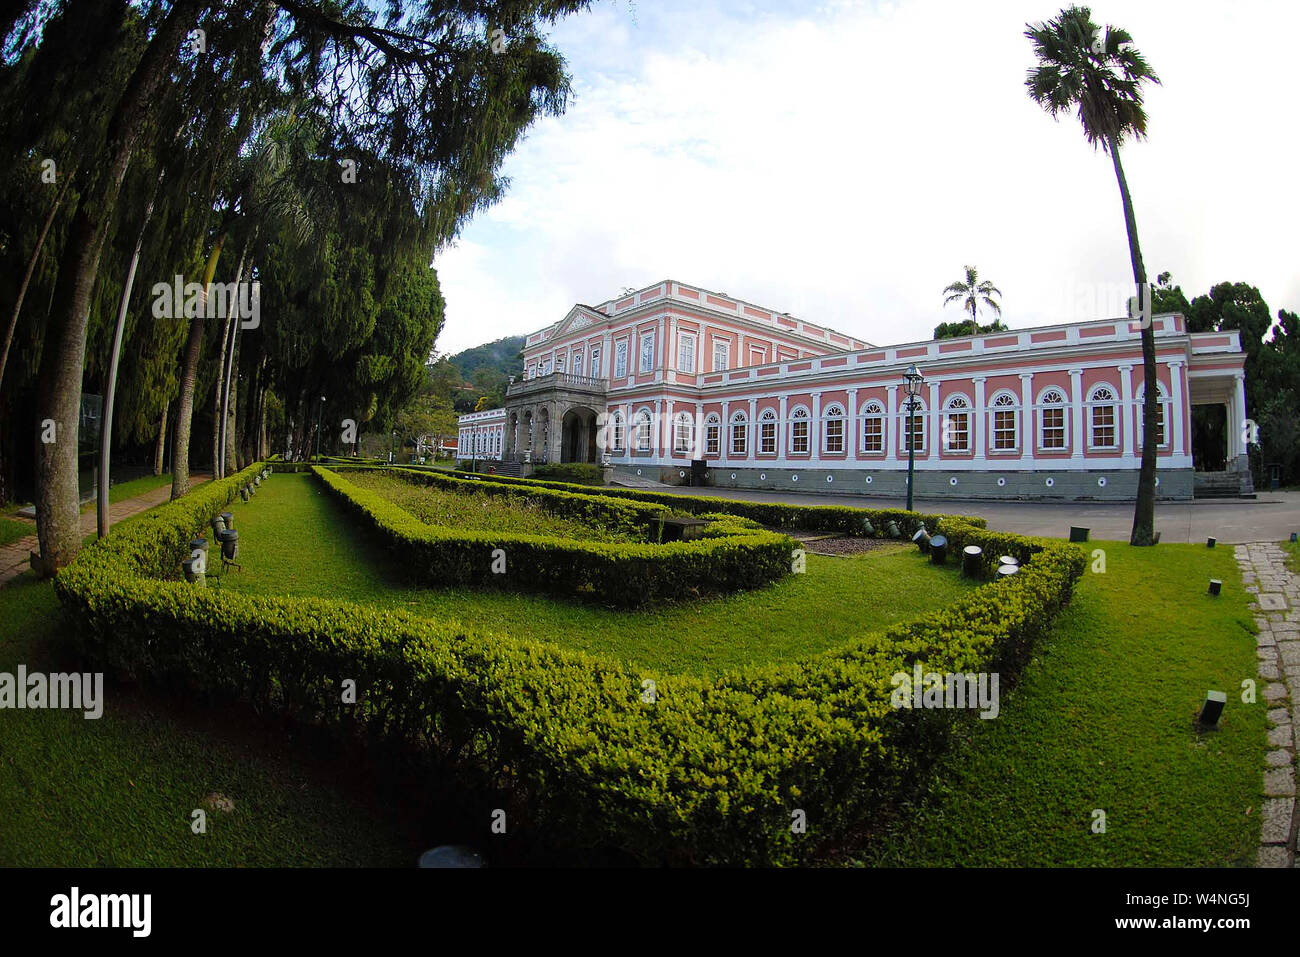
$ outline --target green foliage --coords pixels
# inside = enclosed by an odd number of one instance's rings
[[[473,765],[507,780],[534,824],[591,846],[614,846],[648,863],[789,863],[810,857],[889,804],[899,785],[920,773],[961,716],[942,711],[893,710],[891,677],[920,663],[927,672],[958,673],[1007,669],[1013,675],[1066,601],[1086,562],[1076,546],[995,534],[954,517],[938,522],[957,548],[968,542],[1025,556],[1022,571],[940,612],[863,637],[849,647],[810,659],[730,672],[713,681],[644,672],[589,656],[393,612],[316,599],[261,598],[200,588],[161,578],[176,567],[190,533],[233,496],[250,469],[122,526],[87,550],[56,579],[56,591],[76,622],[86,656],[119,673],[306,718],[346,734],[361,732],[423,741],[440,756],[473,755]],[[380,525],[418,546],[434,541],[426,527],[324,468],[316,473]],[[354,678],[360,692],[356,705],[339,703],[337,681]],[[810,835],[792,833],[792,811],[807,811]],[[559,569],[563,555],[539,546],[534,557]],[[705,548],[736,547],[714,539]]]
[[[603,485],[603,474],[602,469],[599,465],[590,463],[552,463],[535,467],[532,474],[533,478],[588,485]]]

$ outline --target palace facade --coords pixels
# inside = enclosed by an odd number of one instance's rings
[[[914,438],[916,495],[923,497],[1131,500],[1135,496],[1142,444],[1141,406],[1145,390],[1139,326],[1125,317],[882,347],[728,295],[668,280],[592,306],[577,303],[560,322],[526,337],[523,368],[508,388],[505,408],[463,416],[459,422],[459,457],[492,460],[511,475],[540,462],[604,462],[623,481],[809,491],[896,497],[906,494],[910,419]],[[1157,352],[1158,430],[1158,496],[1182,500],[1207,490],[1249,493],[1243,355],[1237,332],[1189,333],[1181,314],[1153,316]],[[1228,466],[1216,473],[1199,472],[1190,437],[1193,405],[1222,405],[1226,411],[1226,447],[1206,457]],[[914,364],[925,378],[910,414],[905,372]]]

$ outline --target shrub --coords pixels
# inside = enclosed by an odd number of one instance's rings
[[[978,590],[949,608],[869,635],[829,654],[728,673],[714,680],[645,671],[569,650],[386,610],[320,599],[268,598],[202,589],[172,579],[191,533],[230,500],[251,469],[113,528],[58,575],[54,588],[74,619],[87,656],[115,671],[205,695],[236,699],[321,724],[342,734],[369,733],[423,742],[433,756],[472,755],[475,769],[510,784],[534,826],[581,846],[615,846],[648,863],[784,864],[813,858],[889,805],[900,785],[918,776],[960,716],[947,711],[893,710],[891,676],[916,664],[939,673],[1001,670],[1014,674],[1067,599],[1086,562],[1077,546],[990,532],[960,518],[941,519],[941,528],[953,541],[1024,556],[1021,573]],[[357,505],[416,541],[430,541],[373,501]],[[337,687],[344,677],[357,681],[357,704],[342,706]],[[809,833],[796,835],[789,826],[795,809],[807,813]],[[653,700],[645,698],[646,678],[656,682]],[[322,469],[326,483],[344,481]]]
[[[531,475],[535,478],[575,484],[604,486],[603,475],[601,466],[591,463],[559,463],[535,466]]]

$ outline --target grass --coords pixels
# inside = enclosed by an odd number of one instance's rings
[[[500,531],[551,536],[565,539],[608,542],[630,541],[630,536],[551,514],[537,504],[516,500],[509,502],[500,497],[481,492],[460,493],[412,483],[376,472],[348,473],[348,480],[358,486],[373,491],[406,510],[427,524],[480,531]]]
[[[286,741],[284,729],[243,728],[237,716],[197,709],[189,711],[110,684],[104,690],[104,716],[88,721],[79,710],[6,710],[0,713],[0,866],[410,866],[421,848],[398,815],[340,785],[348,769],[306,758],[297,742]],[[31,672],[79,671],[78,663],[66,660],[66,633],[52,586],[28,573],[0,588],[0,672],[14,673],[20,662]],[[233,813],[207,809],[207,834],[193,834],[191,814],[214,792],[234,801]]]
[[[109,503],[112,504],[141,495],[162,487],[170,487],[172,480],[171,473],[165,473],[158,476],[148,475],[111,485],[109,489]],[[95,502],[91,501],[82,506],[82,510],[87,511],[95,508]]]
[[[1136,549],[1120,543],[1092,543],[1105,550],[1106,572],[1085,574],[1073,600],[1015,690],[1004,694],[999,719],[967,722],[956,746],[940,760],[922,804],[882,830],[866,863],[895,866],[1252,866],[1259,834],[1266,703],[1244,704],[1239,696],[1243,679],[1258,679],[1253,625],[1231,550],[1172,544]],[[1208,689],[1226,690],[1229,701],[1218,731],[1197,734],[1192,722]],[[1221,597],[1208,597],[1205,583],[1211,576],[1224,581]],[[1092,833],[1095,809],[1106,812],[1106,833]]]
[[[11,544],[22,538],[33,535],[37,532],[34,522],[16,519],[0,518],[0,547]]]
[[[228,574],[219,587],[266,595],[298,594],[337,598],[411,610],[429,617],[458,620],[471,626],[579,649],[652,669],[708,675],[751,663],[808,655],[834,648],[865,632],[945,606],[975,587],[954,569],[935,569],[910,547],[898,546],[847,559],[807,555],[806,571],[764,589],[709,600],[678,603],[636,613],[507,592],[414,588],[406,583],[402,569],[393,566],[382,546],[363,538],[339,505],[311,475],[274,475],[250,502],[233,506],[243,571]]]
[[[1286,562],[1289,569],[1295,573],[1300,574],[1300,542],[1288,542],[1282,542],[1282,548],[1287,554]]]

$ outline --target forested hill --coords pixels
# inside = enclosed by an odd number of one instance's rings
[[[484,367],[508,376],[520,374],[520,365],[519,354],[525,342],[525,335],[510,336],[488,343],[474,347],[448,357],[449,361],[468,378],[475,372]]]

